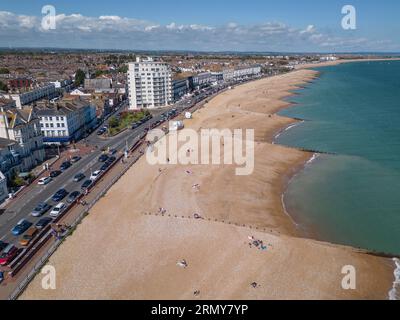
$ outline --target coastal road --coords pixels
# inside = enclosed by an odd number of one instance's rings
[[[70,193],[74,191],[80,191],[82,183],[89,178],[92,172],[99,170],[103,163],[99,163],[98,159],[104,149],[115,149],[119,152],[123,153],[126,145],[145,132],[145,129],[162,118],[160,114],[146,123],[134,130],[129,129],[112,138],[104,138],[98,137],[96,131],[86,138],[86,143],[92,146],[97,146],[97,148],[89,154],[85,156],[78,162],[74,164],[68,169],[46,186],[41,186],[36,184],[29,186],[29,191],[14,200],[0,217],[0,240],[7,243],[14,243],[17,247],[21,236],[17,237],[11,234],[11,230],[21,219],[25,219],[35,224],[39,219],[49,215],[47,214],[39,218],[32,217],[31,213],[36,206],[41,202],[45,202],[54,207],[57,203],[53,202],[51,199],[55,192],[61,188],[65,189]],[[79,182],[73,182],[73,177],[79,173],[83,173],[87,177]],[[62,201],[66,202],[66,198]]]
[[[41,186],[36,184],[29,186],[29,192],[26,192],[14,200],[0,217],[0,240],[7,243],[11,243],[19,246],[18,242],[22,236],[15,236],[11,233],[11,229],[22,219],[26,219],[34,224],[42,218],[48,216],[49,212],[39,218],[31,217],[31,212],[39,203],[43,202],[47,203],[53,207],[57,204],[51,200],[52,196],[60,189],[65,189],[70,193],[76,191],[81,191],[81,186],[83,182],[89,178],[92,172],[99,170],[103,163],[99,163],[98,159],[104,149],[116,149],[118,152],[123,153],[126,145],[145,132],[146,129],[162,118],[162,113],[174,108],[180,113],[185,109],[191,107],[198,102],[206,98],[211,93],[208,90],[195,97],[185,99],[166,109],[157,110],[151,120],[134,130],[129,129],[113,137],[107,138],[99,137],[95,131],[83,141],[91,147],[96,147],[92,152],[87,155],[83,156],[81,160],[65,171],[46,186]],[[74,182],[73,177],[79,173],[83,173],[86,178],[79,182]],[[124,110],[124,107],[120,107],[117,112],[118,113]],[[66,203],[66,197],[62,202]]]

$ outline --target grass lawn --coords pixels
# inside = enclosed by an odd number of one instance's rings
[[[149,115],[150,115],[150,111],[144,110],[146,111],[132,112],[122,112],[119,117],[114,116],[110,118],[109,125],[109,135],[113,136],[119,133],[125,129],[129,127],[135,122],[139,121]]]

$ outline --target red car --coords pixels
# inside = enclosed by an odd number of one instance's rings
[[[17,256],[18,252],[18,248],[11,244],[10,243],[4,250],[0,256],[0,265],[2,265],[3,266],[8,264]]]

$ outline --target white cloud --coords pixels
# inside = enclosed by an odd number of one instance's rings
[[[382,41],[373,41],[360,37],[326,34],[318,30],[316,26],[311,24],[301,28],[295,28],[280,22],[270,22],[253,25],[243,25],[233,22],[220,26],[212,26],[197,24],[178,24],[174,22],[164,25],[142,20],[111,15],[105,15],[98,17],[90,17],[79,14],[57,14],[56,19],[56,30],[43,30],[41,26],[41,17],[20,15],[0,10],[0,46],[32,46],[102,48],[141,49],[177,49],[219,51],[233,50],[244,51],[284,51],[349,50],[379,49],[382,45]],[[399,44],[385,42],[385,49],[390,45],[395,48]]]

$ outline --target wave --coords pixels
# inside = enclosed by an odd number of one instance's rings
[[[389,300],[400,300],[400,259],[396,258],[392,259],[394,260],[396,267],[396,268],[394,272],[395,277],[395,281],[393,283],[393,287],[391,291],[389,293]]]
[[[321,154],[317,153],[313,154],[313,155],[310,160],[308,160],[306,164],[308,165],[313,163]]]
[[[272,144],[274,144],[276,139],[277,139],[285,132],[305,122],[304,120],[293,124],[282,130],[277,134],[276,134],[274,138],[274,143]]]

